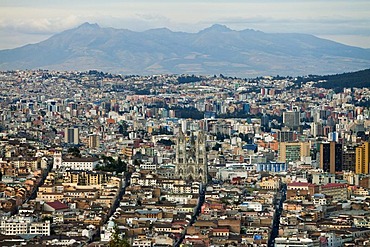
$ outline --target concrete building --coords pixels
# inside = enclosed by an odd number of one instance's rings
[[[95,134],[91,134],[90,136],[89,134],[88,141],[88,147],[91,148],[95,148],[99,147],[100,143],[100,140],[99,135]]]
[[[343,171],[350,171],[355,172],[356,166],[356,152],[354,147],[347,146],[346,150],[344,150],[343,155]]]
[[[356,158],[355,173],[358,174],[369,174],[370,153],[370,147],[369,142],[365,142],[360,145],[361,146],[356,147]]]
[[[343,201],[348,199],[348,188],[347,184],[334,183],[331,183],[321,186],[321,193],[327,195],[325,196],[330,196],[334,199],[332,200],[343,200]]]
[[[275,238],[275,247],[312,247],[319,246],[319,242],[317,240],[317,242],[311,239],[307,238],[289,237],[277,237],[279,238]]]
[[[324,185],[330,183],[335,183],[335,174],[329,173],[323,172],[325,173],[319,172],[315,172],[313,173],[312,174],[312,183],[315,184],[320,185]]]
[[[79,144],[79,131],[78,127],[73,127],[71,128],[65,128],[64,133],[64,139],[65,143],[77,145]]]
[[[308,142],[281,142],[279,145],[279,161],[288,163],[291,162],[300,161],[302,158],[311,156],[310,155],[310,143]]]
[[[341,172],[342,170],[343,145],[340,143],[330,142],[326,142],[328,143],[321,143],[320,150],[320,167],[324,172],[328,172],[332,173]]]
[[[69,169],[72,170],[85,170],[90,171],[94,170],[99,162],[99,159],[91,157],[92,158],[79,158],[63,159],[62,162],[62,167],[67,170]]]
[[[23,218],[17,218],[1,219],[0,222],[0,232],[5,235],[10,235],[31,234],[39,234],[45,236],[50,236],[50,221],[38,222],[34,219],[30,217],[25,217]]]
[[[300,124],[300,116],[298,111],[286,111],[288,112],[283,112],[283,124],[287,127],[291,128],[293,130],[299,129],[298,128]]]

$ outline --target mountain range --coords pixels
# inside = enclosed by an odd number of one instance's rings
[[[82,71],[94,69],[106,72],[126,74],[201,74],[205,75],[222,74],[229,76],[250,77],[265,75],[286,75],[333,74],[370,68],[370,50],[346,45],[306,34],[280,33],[269,33],[248,29],[240,31],[232,30],[225,26],[217,24],[196,33],[176,32],[163,28],[137,32],[125,29],[103,28],[96,24],[85,23],[77,27],[57,34],[44,41],[15,48],[0,51],[0,70],[31,69],[70,70],[78,70]]]

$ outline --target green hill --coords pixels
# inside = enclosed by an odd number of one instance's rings
[[[310,75],[306,77],[298,77],[296,83],[305,83],[311,81],[317,82],[314,86],[318,87],[330,89],[330,88],[338,92],[343,91],[343,88],[363,88],[370,87],[370,69],[367,69],[359,71],[346,73],[331,75],[320,76],[316,75]]]

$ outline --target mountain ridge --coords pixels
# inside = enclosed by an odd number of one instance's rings
[[[154,74],[163,73],[180,74],[184,73],[193,74],[222,74],[241,77],[250,77],[262,75],[297,75],[338,73],[370,68],[370,49],[366,49],[349,46],[307,34],[300,34],[266,33],[258,30],[248,29],[237,31],[231,29],[224,25],[215,24],[196,33],[174,32],[167,28],[160,28],[137,32],[126,29],[102,28],[98,24],[84,23],[76,27],[56,34],[48,39],[38,43],[0,51],[0,70],[23,69],[87,70],[92,69],[115,73],[132,74]]]

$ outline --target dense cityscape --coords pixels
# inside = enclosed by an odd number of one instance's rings
[[[166,246],[318,246],[326,247],[369,245],[370,227],[370,179],[369,110],[366,104],[370,97],[370,90],[366,88],[325,89],[315,82],[292,77],[260,77],[253,79],[232,78],[221,75],[207,76],[179,75],[126,76],[109,74],[93,70],[85,72],[65,72],[41,70],[28,71],[5,71],[0,73],[0,246],[133,246],[137,247]]]

